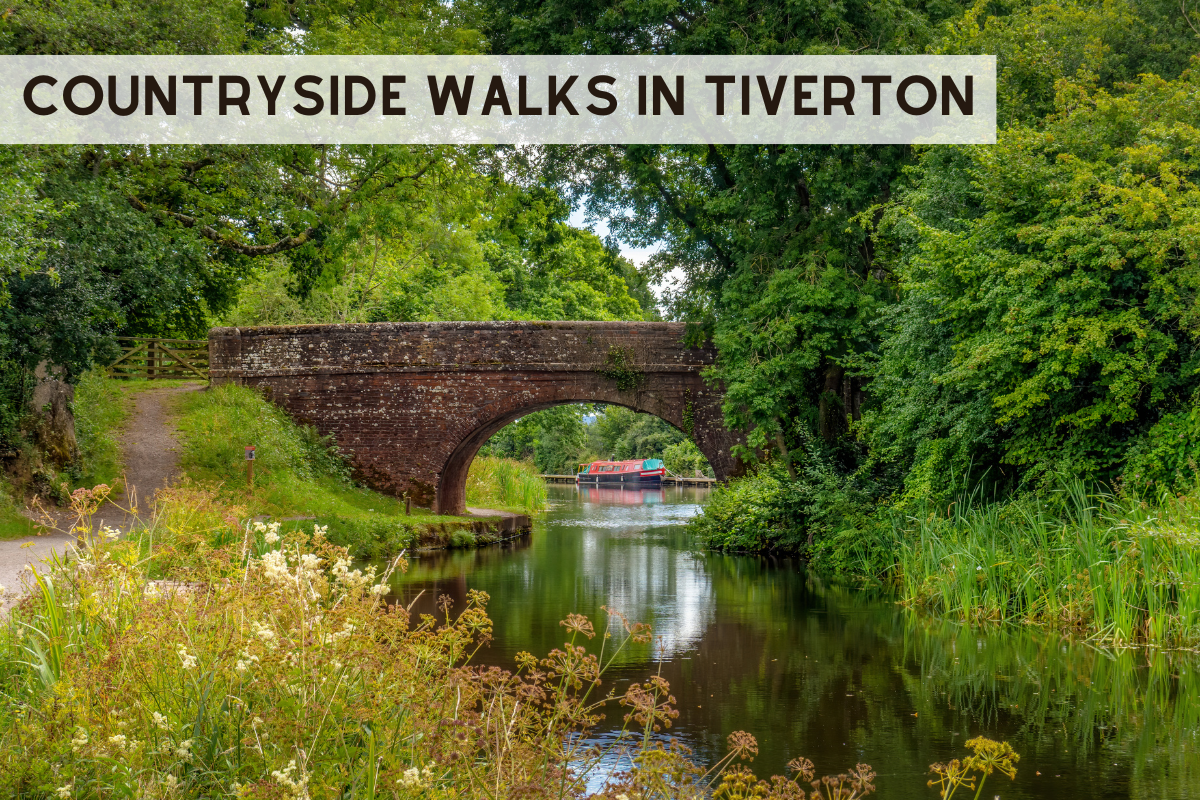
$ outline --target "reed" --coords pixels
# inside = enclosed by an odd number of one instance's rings
[[[467,501],[470,506],[519,511],[532,514],[545,508],[547,493],[545,483],[534,465],[525,462],[495,457],[478,457],[472,463],[469,470],[467,486]]]
[[[1113,644],[1145,643],[1163,647],[1196,647],[1200,639],[1200,497],[1162,495],[1155,503],[1087,488],[1080,480],[1065,480],[1049,496],[1030,496],[1004,503],[981,504],[966,496],[946,509],[923,508],[909,515],[895,517],[885,535],[895,560],[888,572],[898,583],[905,603],[968,621],[1014,622],[1074,630]]]

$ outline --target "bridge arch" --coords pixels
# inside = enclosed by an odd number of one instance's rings
[[[739,473],[740,464],[729,451],[740,439],[723,426],[720,392],[707,385],[700,374],[715,358],[711,347],[684,347],[684,324],[613,322],[446,322],[234,328],[214,328],[210,333],[210,374],[214,383],[232,382],[259,387],[294,417],[333,437],[360,479],[377,490],[396,495],[409,494],[416,503],[446,514],[464,514],[467,469],[481,445],[511,421],[535,411],[573,402],[601,402],[651,413],[689,434],[721,480]]]

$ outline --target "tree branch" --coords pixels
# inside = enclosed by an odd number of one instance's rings
[[[221,247],[246,256],[264,256],[295,249],[307,243],[316,232],[316,226],[307,229],[298,235],[285,237],[271,244],[254,245],[246,244],[223,234],[214,228],[198,222],[195,218],[167,209],[153,209],[130,194],[127,198],[132,207],[144,213],[154,213],[174,219],[186,228],[194,229],[203,236]]]

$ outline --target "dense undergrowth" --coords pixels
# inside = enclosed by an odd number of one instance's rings
[[[473,592],[462,610],[443,597],[440,616],[412,619],[403,607],[386,603],[389,573],[407,567],[398,557],[382,571],[352,569],[346,550],[330,543],[320,525],[293,531],[235,518],[211,490],[180,486],[160,493],[149,524],[127,540],[91,526],[90,517],[108,491],[78,490],[72,498],[84,547],[46,572],[0,626],[0,795],[20,799],[149,797],[208,798],[560,798],[585,796],[599,766],[621,757],[630,768],[608,775],[599,796],[610,798],[805,798],[844,798],[859,798],[874,792],[874,772],[863,763],[840,775],[818,778],[806,758],[792,761],[793,776],[761,781],[735,760],[754,757],[758,743],[744,731],[730,734],[728,755],[706,769],[694,764],[687,749],[660,736],[677,715],[667,682],[653,676],[632,683],[619,698],[603,688],[607,672],[625,647],[650,640],[652,631],[611,611],[599,631],[585,618],[574,614],[563,621],[565,644],[541,658],[523,652],[512,671],[471,665],[471,656],[492,637],[485,593]],[[932,767],[939,786],[972,788],[994,771],[1012,775],[1018,757],[1004,744],[976,739],[966,760]],[[621,736],[588,738],[609,705],[625,716]]]

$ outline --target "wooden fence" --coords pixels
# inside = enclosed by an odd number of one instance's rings
[[[108,366],[108,375],[115,378],[170,379],[197,379],[208,380],[208,340],[119,337],[118,342],[122,349],[122,356]]]

